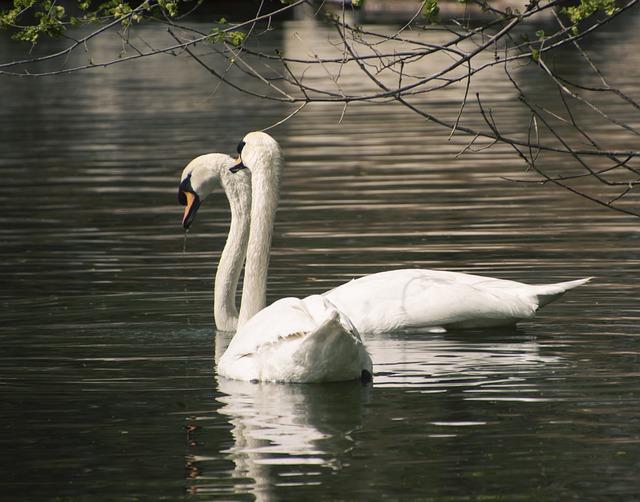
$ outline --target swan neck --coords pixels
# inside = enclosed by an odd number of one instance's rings
[[[266,306],[266,292],[271,243],[280,190],[280,178],[283,162],[281,151],[277,148],[259,158],[250,168],[252,172],[252,191],[251,226],[248,247],[241,307],[239,317],[238,328]]]
[[[223,180],[222,185],[228,197],[231,213],[231,222],[228,237],[220,258],[214,284],[214,317],[217,329],[221,331],[233,331],[237,329],[239,314],[236,305],[236,291],[243,263],[246,255],[250,226],[250,214],[251,198],[249,176],[238,175],[235,179],[233,184],[227,183]]]

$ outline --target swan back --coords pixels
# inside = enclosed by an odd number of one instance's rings
[[[534,318],[537,309],[558,298],[567,291],[585,283],[587,279],[547,285],[531,286],[518,282],[455,272],[419,269],[405,269],[378,273],[353,280],[325,293],[326,297],[351,319],[363,336],[408,329],[413,330],[428,328],[478,328],[513,324],[520,320]]]
[[[332,303],[322,296],[314,295],[303,299],[291,298],[281,299],[259,312],[238,330],[218,364],[218,373],[225,377],[239,380],[299,383],[346,381],[360,379],[364,371],[371,373],[372,369],[371,360],[355,327]]]

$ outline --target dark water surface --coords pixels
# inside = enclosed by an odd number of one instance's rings
[[[375,364],[374,385],[267,385],[217,380],[213,362],[228,340],[215,331],[212,316],[212,280],[229,224],[224,196],[208,198],[185,244],[176,192],[180,172],[192,157],[211,151],[232,152],[245,133],[282,120],[293,108],[241,95],[217,83],[195,62],[169,55],[70,75],[39,79],[0,77],[1,261],[0,456],[2,460],[0,498],[10,500],[342,500],[415,499],[445,501],[482,500],[640,500],[640,432],[639,223],[551,187],[507,182],[503,176],[524,177],[524,168],[505,147],[457,156],[469,140],[412,116],[394,105],[351,106],[340,123],[341,106],[311,106],[272,133],[284,147],[287,163],[270,271],[269,302],[283,296],[319,293],[350,278],[380,270],[416,266],[471,272],[534,283],[597,277],[516,329],[439,334],[395,334],[366,340]],[[607,56],[615,49],[617,25],[603,35],[594,57],[637,98],[640,94],[640,53],[623,51],[626,64]],[[528,122],[512,90],[487,77],[477,85],[512,124]],[[324,27],[293,20],[272,35],[274,47],[284,32],[290,53],[300,50],[293,33],[324,37]],[[426,96],[442,114],[457,115],[460,96]],[[121,42],[115,37],[90,50],[97,59],[111,55]],[[532,89],[544,94],[546,83],[534,68],[522,67]],[[138,34],[152,44],[168,37],[162,28],[139,28]],[[640,44],[639,31],[624,25],[627,44]],[[3,55],[12,53],[5,34],[0,41]],[[638,124],[637,113],[620,118]],[[358,86],[362,77],[344,75]]]

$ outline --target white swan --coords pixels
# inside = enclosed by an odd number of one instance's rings
[[[258,348],[286,338],[286,324],[279,324],[280,319],[290,318],[306,326],[305,331],[321,324],[323,314],[331,326],[341,332],[353,332],[352,338],[346,337],[359,363],[343,379],[357,378],[359,365],[366,369],[366,359],[355,331],[365,335],[402,330],[434,330],[450,328],[468,328],[507,325],[533,317],[537,309],[555,300],[567,291],[589,281],[584,279],[548,285],[531,286],[517,282],[454,272],[414,269],[405,269],[374,274],[351,281],[324,294],[324,298],[312,297],[303,300],[287,299],[275,303],[250,326],[261,328],[274,326],[262,336],[251,335],[252,328],[242,328],[230,345],[219,368],[228,376],[241,379],[323,379],[309,370],[305,376],[300,375],[302,368],[290,368],[289,376],[277,374],[271,369],[269,378],[258,374],[266,362],[259,362]],[[185,229],[191,225],[201,201],[220,185],[225,189],[231,205],[232,222],[228,241],[222,254],[216,277],[214,310],[217,329],[232,331],[238,322],[238,313],[235,307],[235,291],[246,248],[251,180],[247,175],[252,170],[254,179],[251,215],[253,220],[242,301],[239,317],[241,326],[263,309],[266,302],[266,282],[271,236],[278,200],[282,155],[278,144],[267,133],[248,133],[239,147],[241,158],[231,174],[227,169],[234,163],[231,157],[213,154],[195,159],[184,170],[179,192],[180,201],[186,205],[183,221]],[[250,371],[237,366],[238,375],[228,362],[235,352],[236,359],[244,354],[255,354],[242,363],[253,365],[253,377],[248,376]],[[281,317],[278,308],[285,312]]]
[[[417,269],[406,269],[378,273],[353,280],[322,295],[350,320],[362,336],[400,330],[444,330],[448,328],[476,328],[514,324],[520,320],[534,317],[537,309],[555,300],[567,291],[587,282],[589,278],[547,285],[532,286],[517,282],[453,272]],[[261,310],[265,305],[266,275],[269,259],[270,241],[279,195],[278,191],[282,160],[279,144],[265,132],[248,133],[238,147],[239,159],[232,171],[237,172],[246,167],[253,173],[252,237],[255,217],[263,237],[259,241],[251,239],[248,249],[247,273],[260,278],[259,288],[244,287],[240,315],[240,324]]]
[[[267,272],[272,231],[279,191],[279,175],[282,165],[282,154],[276,142],[265,134],[257,147],[250,146],[245,153],[248,164],[255,167],[251,175],[252,180],[249,242],[242,300],[238,324],[239,328],[218,363],[218,373],[225,377],[244,381],[312,382],[345,381],[358,379],[371,380],[372,363],[357,331],[348,319],[326,297],[315,295],[302,299],[284,298],[265,308]],[[237,176],[228,170],[234,159],[219,157],[203,156],[191,162],[183,172],[179,192],[179,201],[186,205],[182,224],[186,229],[191,225],[200,204],[218,185],[222,185],[228,195],[233,218],[240,222],[237,228],[232,228],[216,274],[215,297],[216,324],[222,322],[229,326],[234,324],[235,294],[239,271],[245,256],[246,243],[244,239],[248,218],[238,217],[246,205],[247,183],[233,185],[230,177]]]
[[[251,199],[251,175],[247,171],[234,174],[229,171],[235,159],[227,155],[214,153],[200,156],[192,160],[183,171],[178,195],[180,203],[186,206],[183,219],[183,226],[188,229],[191,224],[202,201],[216,189],[221,186],[225,192],[229,201],[231,212],[231,223],[226,244],[221,255],[214,283],[214,315],[216,326],[220,331],[235,331],[238,323],[238,312],[235,301],[237,285],[245,257],[249,234]]]

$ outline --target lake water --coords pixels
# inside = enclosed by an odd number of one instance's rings
[[[215,330],[212,313],[212,280],[228,227],[228,207],[223,195],[206,200],[185,244],[176,192],[181,170],[194,156],[211,151],[232,152],[247,131],[268,127],[295,108],[243,95],[217,83],[201,66],[185,57],[163,56],[68,75],[35,79],[0,76],[1,259],[0,456],[2,460],[0,498],[8,500],[505,500],[640,500],[640,435],[639,220],[610,211],[552,186],[509,182],[502,177],[535,179],[507,147],[497,147],[457,156],[470,141],[391,104],[352,105],[343,115],[341,105],[311,105],[272,132],[288,157],[269,276],[269,300],[318,293],[353,277],[403,266],[456,270],[536,283],[595,276],[593,282],[572,292],[515,329],[432,334],[391,334],[366,340],[374,362],[374,385],[257,385],[218,379],[213,362],[228,340]],[[600,35],[589,49],[611,79],[637,99],[640,95],[640,52],[639,15],[629,15]],[[508,129],[529,122],[514,92],[495,72],[476,83]],[[304,52],[294,33],[326,39],[329,27],[291,19],[261,42]],[[456,117],[460,88],[419,98],[435,115]],[[557,104],[559,96],[535,68],[525,65],[517,71],[532,93]],[[120,41],[114,35],[90,46],[91,56],[101,61],[117,54]],[[134,32],[151,45],[172,43],[163,27],[140,27]],[[548,155],[545,165],[560,171],[572,169],[570,160]],[[638,111],[620,108],[618,118],[638,124]],[[2,33],[0,52],[5,59],[16,50]],[[637,150],[638,138],[619,136],[620,147]],[[360,85],[363,76],[344,74],[345,85]],[[78,52],[69,63],[83,64],[88,55]],[[574,58],[559,57],[570,69]],[[576,63],[575,79],[585,70]]]

